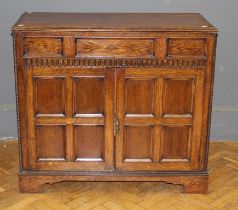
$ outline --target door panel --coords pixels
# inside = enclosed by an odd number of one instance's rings
[[[190,162],[190,144],[192,140],[191,138],[192,126],[190,125],[163,125],[161,131],[161,138],[160,157],[160,161],[165,162],[173,161],[174,162],[181,162],[185,161],[186,162]]]
[[[144,162],[151,162],[152,158],[152,152],[153,146],[152,142],[153,134],[153,127],[149,126],[135,126],[131,125],[133,126],[125,126],[124,131],[125,129],[124,140],[124,158],[125,162],[133,162],[137,161]]]
[[[167,115],[190,115],[193,113],[194,91],[194,79],[192,78],[186,78],[188,79],[180,78],[181,79],[173,78],[165,78],[164,81],[164,89],[163,91],[164,95],[163,99],[164,105],[163,104],[164,110],[164,114]]]
[[[74,145],[76,157],[76,161],[103,161],[104,159],[103,155],[104,157],[103,144],[104,144],[103,139],[103,135],[104,127],[101,125],[75,125],[74,128]]]
[[[28,138],[30,143],[29,146],[30,165],[31,169],[44,170],[111,170],[113,167],[113,134],[114,112],[113,106],[114,96],[114,70],[101,68],[99,69],[85,69],[77,68],[51,69],[47,68],[41,69],[33,68],[26,71],[27,105],[27,118],[29,126],[29,133]]]
[[[30,168],[40,170],[112,170],[114,166],[113,150],[114,146],[113,136],[114,120],[114,104],[116,100],[116,115],[118,119],[115,129],[116,134],[115,167],[119,170],[157,171],[170,170],[194,170],[198,168],[200,138],[201,129],[204,80],[204,72],[200,70],[175,70],[144,68],[111,69],[83,69],[79,68],[71,69],[66,68],[57,70],[33,68],[26,71],[27,115],[29,127],[29,143]],[[115,77],[116,70],[116,97],[114,99]]]
[[[184,71],[180,70],[171,71],[154,69],[137,69],[129,68],[127,69],[119,69],[117,73],[117,111],[119,128],[116,138],[116,168],[119,170],[125,170],[129,171],[133,170],[144,171],[149,170],[153,171],[166,170],[195,170],[198,168],[200,137],[201,126],[199,123],[202,118],[202,108],[204,77],[204,73],[199,70],[188,70]]]
[[[154,80],[152,79],[132,79],[128,78],[126,79],[125,80],[125,113],[127,116],[130,115],[152,115],[153,113],[154,90]]]
[[[65,161],[66,159],[66,139],[65,126],[63,125],[40,125],[36,126],[36,134],[37,154],[37,161]]]
[[[74,77],[74,83],[73,81],[74,87],[73,89],[75,98],[74,105],[74,114],[77,116],[89,115],[93,115],[98,114],[96,115],[102,116],[103,115],[104,103],[104,77],[92,77],[94,78],[82,76],[84,77]]]
[[[52,78],[46,77],[34,77],[34,82],[33,86],[34,94],[34,99],[33,99],[35,103],[34,108],[35,106],[35,113],[38,117],[39,115],[44,116],[64,115],[65,113],[65,103],[64,105],[65,97],[65,78],[63,77],[56,77]]]

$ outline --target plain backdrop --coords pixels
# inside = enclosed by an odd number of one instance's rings
[[[238,140],[238,72],[237,68],[238,58],[238,15],[237,11],[238,7],[238,0],[84,0],[0,0],[0,139],[13,138],[17,136],[15,108],[15,100],[12,50],[11,27],[21,14],[26,11],[71,12],[164,12],[197,12],[203,15],[213,24],[219,29],[216,69],[212,121],[211,139],[221,140],[226,139]]]

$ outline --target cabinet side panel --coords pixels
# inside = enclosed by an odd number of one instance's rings
[[[217,34],[213,34],[208,38],[207,55],[207,64],[205,80],[204,94],[203,107],[203,114],[202,133],[200,155],[200,169],[203,170],[207,170],[208,154],[209,147],[210,133],[211,120],[212,106],[213,91],[214,85],[215,64],[216,54],[217,38]]]

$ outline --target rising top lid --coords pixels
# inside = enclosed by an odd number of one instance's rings
[[[27,13],[29,12],[23,14],[12,28],[13,31],[35,31],[54,30],[77,31],[195,31],[218,32],[217,28],[210,24],[203,16],[198,13],[57,13],[37,12]]]

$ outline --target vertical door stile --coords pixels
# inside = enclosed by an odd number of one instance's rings
[[[115,77],[114,72],[115,70],[111,68],[105,68],[106,79],[105,90],[106,95],[105,98],[105,133],[104,131],[105,141],[104,153],[105,159],[105,169],[112,170],[113,170],[114,166],[114,140],[113,142],[114,136],[114,83]]]
[[[29,145],[29,149],[28,154],[29,152],[29,157],[27,158],[31,157],[29,160],[29,164],[30,168],[34,167],[35,164],[37,160],[37,156],[38,150],[39,149],[35,140],[36,133],[35,128],[35,118],[34,107],[34,103],[33,99],[34,95],[33,91],[34,81],[32,77],[32,70],[34,69],[28,69],[25,71],[26,77],[26,91],[27,95],[26,100],[26,109],[27,117],[28,131],[29,129],[28,135]]]
[[[114,116],[113,121],[113,136],[114,134],[113,143],[113,169],[111,170],[115,170],[116,168],[116,161],[117,163],[116,159],[117,155],[116,151],[117,145],[116,146],[117,142],[117,133],[115,125],[115,120],[118,120],[117,113],[117,105],[118,107],[117,100],[118,100],[117,97],[117,80],[118,80],[117,76],[118,68],[114,68],[114,73],[113,71],[114,79],[114,92],[113,101],[114,99],[113,104],[114,102],[113,110],[114,108],[113,112]]]
[[[68,75],[67,77],[66,75],[66,110],[65,117],[68,118],[72,118],[74,114],[73,111],[73,86],[72,77]],[[73,124],[71,123],[66,123],[66,160],[70,162],[74,161],[75,159],[73,137]]]
[[[203,118],[201,117],[201,113],[203,113],[203,106],[204,84],[204,80],[205,72],[202,70],[198,70],[196,84],[194,88],[196,92],[195,94],[194,92],[194,96],[196,96],[194,103],[194,113],[193,132],[192,136],[193,135],[192,139],[197,141],[195,141],[193,142],[194,146],[192,147],[190,152],[191,154],[191,159],[194,160],[193,165],[192,167],[196,167],[197,168],[199,163],[199,159],[200,153],[199,155],[201,141],[201,137],[202,125]]]
[[[163,95],[163,81],[164,81],[163,77],[161,77],[156,79],[155,90],[155,102],[154,109],[155,117],[156,119],[160,119],[162,117],[163,113],[163,103],[162,105],[163,99],[162,101]],[[159,123],[155,125],[154,137],[153,154],[153,162],[159,162],[160,158],[160,147],[161,141],[160,143],[161,137],[161,123]]]
[[[116,155],[115,158],[116,166],[114,166],[118,169],[120,169],[123,159],[124,156],[123,151],[123,138],[124,130],[122,125],[123,123],[123,108],[124,108],[122,104],[125,102],[123,102],[124,88],[124,69],[117,69],[116,80],[117,80],[116,87],[116,116],[117,120],[119,120],[120,124],[119,122],[120,127],[119,128],[119,132],[117,132],[116,139],[115,148],[116,146],[115,155]]]

